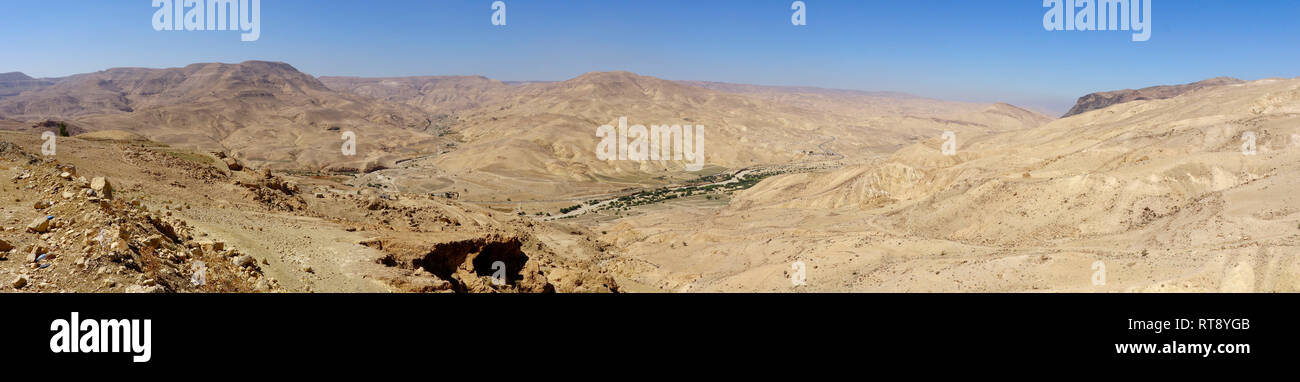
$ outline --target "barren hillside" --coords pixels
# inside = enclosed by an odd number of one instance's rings
[[[433,122],[417,109],[399,105],[374,102],[367,98],[332,91],[315,78],[298,71],[288,64],[252,61],[239,64],[195,64],[183,68],[163,69],[120,68],[68,77],[49,87],[0,100],[0,114],[10,119],[29,121],[66,120],[92,130],[123,130],[137,133],[159,142],[207,151],[227,150],[242,161],[281,168],[342,168],[363,169],[369,165],[388,164],[405,155],[435,150],[437,139],[429,129]],[[354,131],[358,136],[358,156],[344,157],[340,149],[342,131]]]
[[[480,77],[314,78],[282,63],[250,62],[239,64],[199,64],[173,69],[116,69],[69,77],[0,101],[5,140],[13,142],[14,218],[22,222],[31,209],[55,212],[50,236],[11,236],[16,248],[50,248],[49,269],[79,269],[65,275],[47,273],[34,260],[5,271],[27,278],[37,290],[205,290],[203,284],[185,284],[197,259],[216,267],[214,275],[230,280],[217,290],[487,292],[736,290],[768,288],[770,262],[797,253],[813,262],[837,258],[842,252],[824,252],[858,229],[879,229],[928,243],[962,248],[966,239],[933,234],[952,221],[924,214],[901,223],[913,204],[999,175],[1001,166],[965,168],[980,158],[1000,166],[1019,162],[979,149],[985,144],[1010,142],[1009,134],[1051,130],[1048,117],[1010,105],[958,103],[887,93],[670,81],[626,72],[592,72],[567,81],[508,84]],[[596,159],[596,128],[623,118],[638,124],[704,125],[704,170],[690,173],[681,161],[603,161]],[[93,182],[60,176],[68,169],[113,181],[112,213],[153,222],[163,217],[186,232],[154,241],[149,230],[127,233],[113,256],[72,245],[92,216],[86,213]],[[58,155],[41,157],[39,134],[62,123],[74,127],[74,137],[60,138]],[[961,153],[954,158],[933,153],[945,131],[960,137]],[[358,133],[358,157],[344,157],[339,150],[344,130]],[[493,283],[498,261],[507,269],[504,285]],[[121,259],[168,266],[133,268]],[[99,267],[86,284],[86,263]],[[755,271],[768,281],[754,284]]]
[[[434,115],[447,115],[455,112],[487,106],[498,103],[511,91],[511,86],[498,81],[479,76],[427,76],[421,77],[370,78],[346,77],[320,77],[321,82],[334,90],[352,93],[390,102],[405,104],[420,108]]]
[[[410,171],[392,170],[385,177],[393,179],[422,179],[402,186],[428,191],[456,190],[473,194],[476,200],[532,200],[606,193],[630,187],[662,185],[691,180],[706,175],[753,166],[785,164],[827,159],[818,153],[854,160],[886,153],[913,142],[954,131],[968,137],[1009,130],[1037,127],[1051,119],[1007,105],[981,105],[946,102],[912,97],[866,95],[842,100],[802,88],[747,88],[766,90],[724,91],[624,72],[588,73],[568,81],[510,86],[471,80],[479,107],[458,109],[447,118],[460,148],[409,166]],[[684,161],[601,161],[597,159],[595,129],[603,124],[616,125],[620,117],[627,117],[629,125],[704,125],[706,170],[698,174],[684,171]],[[352,88],[364,93],[378,84]],[[408,89],[400,80],[388,87]],[[426,178],[430,168],[437,168],[435,178]],[[398,100],[419,99],[409,94]],[[464,99],[450,99],[457,106]]]
[[[1239,84],[1245,81],[1227,77],[1220,77],[1188,84],[1156,86],[1135,90],[1131,89],[1094,93],[1080,97],[1071,110],[1063,116],[1067,117],[1084,113],[1089,111],[1101,109],[1117,104],[1141,100],[1148,100],[1172,98],[1188,92],[1210,87]]]
[[[1035,129],[995,134],[964,142],[956,156],[942,156],[937,138],[902,150],[878,161],[824,173],[779,175],[735,196],[724,209],[665,208],[599,221],[604,240],[627,250],[624,264],[629,285],[648,285],[663,290],[890,291],[1293,291],[1300,289],[1300,263],[1290,256],[1300,245],[1300,200],[1294,195],[1300,164],[1300,80],[1264,80],[1197,90],[1172,99],[1136,101],[1057,121]],[[808,265],[808,286],[793,287],[787,274],[796,260]],[[1243,155],[1243,138],[1249,131],[1258,137],[1256,155]],[[1098,286],[1091,281],[1099,261],[1108,271],[1108,282]]]
[[[19,72],[11,72],[9,73],[0,73],[0,99],[15,96],[25,91],[38,90],[53,85],[55,81],[47,79],[35,79]]]
[[[300,176],[248,167],[232,172],[209,154],[144,141],[127,133],[93,133],[59,140],[57,156],[41,156],[38,134],[0,132],[0,172],[10,184],[0,188],[0,195],[9,201],[0,211],[0,274],[6,290],[48,292],[545,292],[609,292],[620,288],[593,263],[607,257],[607,249],[589,239],[588,233],[561,228],[444,199],[350,187],[337,178]]]

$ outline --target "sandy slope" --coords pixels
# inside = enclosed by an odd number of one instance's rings
[[[684,171],[684,161],[599,161],[596,155],[596,128],[605,124],[616,125],[620,117],[627,117],[630,125],[676,124],[705,126],[706,175],[729,169],[804,161],[830,138],[850,158],[871,157],[951,130],[972,137],[1001,131],[1037,127],[1051,119],[1006,104],[988,105],[948,102],[901,95],[813,89],[670,81],[626,72],[597,72],[560,82],[507,85],[474,77],[390,79],[326,79],[332,87],[421,107],[432,113],[444,113],[458,147],[385,174],[398,181],[440,173],[423,191],[458,191],[475,200],[543,200],[613,192],[627,188],[672,184],[692,180],[700,175]]]
[[[735,197],[728,208],[705,210],[682,208],[665,209],[601,223],[604,239],[626,249],[624,277],[665,290],[886,291],[1292,291],[1300,289],[1300,264],[1294,257],[1300,242],[1300,203],[1294,191],[1300,179],[1300,145],[1291,135],[1300,133],[1300,80],[1266,80],[1196,91],[1171,99],[1127,103],[1057,121],[1035,129],[996,134],[966,142],[955,157],[941,156],[937,139],[902,150],[885,160],[828,173],[787,175],[772,178]],[[787,275],[796,260],[808,265],[808,286],[793,287]],[[1248,130],[1258,134],[1258,155],[1242,155],[1240,137]],[[1094,264],[1099,261],[1106,267],[1106,284],[1093,285]]]
[[[353,185],[397,183],[398,189],[414,192],[460,192],[481,200],[549,199],[607,193],[631,187],[671,184],[694,179],[701,175],[683,171],[685,162],[599,161],[595,155],[595,128],[627,116],[631,124],[705,125],[705,175],[729,169],[806,160],[830,136],[848,157],[871,156],[950,131],[970,136],[1043,125],[1049,118],[1007,105],[983,105],[932,100],[899,94],[671,81],[625,72],[595,72],[561,82],[509,84],[481,77],[314,78],[284,63],[252,61],[238,64],[205,63],[166,69],[118,68],[61,78],[0,100],[0,116],[22,122],[65,121],[81,131],[122,130],[177,147],[206,151],[223,151],[254,166],[280,169],[395,170],[367,179]],[[342,155],[342,134],[348,130],[357,133],[357,156]],[[5,124],[0,129],[31,130],[21,124]]]

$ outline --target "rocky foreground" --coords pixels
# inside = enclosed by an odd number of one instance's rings
[[[8,142],[0,142],[0,160],[11,175],[12,189],[6,192],[16,206],[4,209],[11,223],[31,220],[24,226],[5,226],[0,248],[6,272],[13,273],[9,286],[18,290],[93,292],[121,291],[145,293],[223,291],[272,291],[279,287],[276,280],[264,276],[257,261],[250,256],[224,246],[220,241],[195,239],[192,228],[184,221],[173,217],[172,209],[185,210],[189,205],[170,205],[152,210],[136,198],[114,198],[113,181],[107,178],[79,173],[76,166],[43,160]]]
[[[222,153],[195,153],[150,142],[60,138],[58,156],[39,156],[39,136],[7,132],[0,135],[0,174],[11,182],[1,188],[0,277],[5,281],[2,290],[27,292],[607,292],[619,290],[616,283],[591,263],[604,251],[581,232],[571,232],[439,198],[352,188],[327,176],[292,176],[248,167]]]

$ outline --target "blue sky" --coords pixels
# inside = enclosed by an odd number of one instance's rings
[[[0,72],[20,71],[36,77],[54,77],[124,66],[175,67],[197,62],[285,61],[312,75],[393,76],[416,75],[482,75],[501,80],[563,80],[591,71],[624,70],[673,80],[703,80],[775,85],[796,85],[903,92],[945,99],[988,102],[999,101],[1062,112],[1079,96],[1094,91],[1188,82],[1223,75],[1247,79],[1300,76],[1300,0],[1154,0],[1152,38],[1147,42],[1131,42],[1130,32],[1045,31],[1041,23],[1046,9],[1039,0],[807,0],[808,26],[794,27],[790,22],[792,0],[507,0],[507,27],[491,26],[491,0],[360,1],[328,0],[262,0],[262,37],[257,42],[241,42],[237,32],[159,32],[152,29],[153,8],[150,0],[62,0],[58,1],[6,1],[0,23]]]

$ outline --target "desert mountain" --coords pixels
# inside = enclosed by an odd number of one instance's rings
[[[61,121],[85,131],[120,130],[170,145],[206,151],[223,151],[252,165],[289,169],[395,169],[357,180],[358,184],[381,184],[416,192],[465,192],[493,200],[526,199],[604,193],[624,188],[668,184],[750,166],[796,163],[836,157],[855,159],[877,156],[953,130],[964,138],[1039,126],[1051,119],[1010,106],[947,102],[899,94],[671,81],[625,72],[593,72],[565,81],[509,84],[481,77],[315,78],[283,63],[251,61],[239,64],[200,64],[168,69],[121,68],[66,77],[0,101],[0,117],[27,122]],[[627,117],[630,125],[704,125],[706,172],[688,173],[682,161],[599,161],[595,154],[597,126],[616,125],[620,117]],[[358,156],[345,158],[340,151],[342,132],[357,132]],[[10,75],[15,82],[27,76]]]
[[[425,76],[419,77],[373,78],[345,77],[320,77],[321,82],[332,89],[356,94],[390,102],[405,104],[421,108],[435,115],[445,115],[460,111],[481,107],[500,102],[500,98],[509,92],[511,86],[501,82],[480,76]]]
[[[133,132],[164,143],[210,151],[227,151],[246,162],[289,168],[351,167],[356,169],[391,162],[405,153],[428,150],[436,140],[428,129],[433,125],[423,112],[406,106],[376,102],[364,97],[332,91],[315,78],[283,63],[251,61],[239,64],[195,64],[183,68],[161,69],[122,68],[67,77],[50,86],[0,100],[0,115],[25,121],[68,120],[92,130],[114,129]],[[341,131],[354,131],[358,136],[358,156],[344,157],[341,150]]]
[[[4,82],[13,81],[29,81],[33,79],[21,72],[10,72],[8,73],[0,73],[0,81],[6,81]]]
[[[942,117],[958,113],[979,111],[985,105],[929,99],[896,92],[875,92],[807,87],[752,85],[702,81],[681,81],[682,84],[728,93],[750,96],[784,104],[813,109],[824,109],[842,114],[870,117],[886,115],[904,115],[918,117]]]
[[[1102,109],[1117,104],[1141,100],[1164,99],[1175,97],[1190,92],[1205,88],[1244,83],[1244,81],[1228,77],[1215,78],[1189,84],[1157,86],[1135,90],[1129,89],[1114,91],[1094,93],[1080,97],[1075,106],[1062,117],[1068,117],[1094,110]]]
[[[1299,249],[1300,200],[1291,195],[1300,178],[1300,79],[1259,81],[1207,88],[1171,99],[1134,101],[1056,121],[1030,131],[1008,131],[963,141],[956,156],[942,156],[938,139],[910,146],[878,160],[827,172],[778,175],[736,195],[720,211],[670,207],[605,222],[598,228],[609,233],[605,239],[629,251],[623,264],[632,283],[670,290],[755,290],[960,291],[1300,291],[1300,263],[1289,255]],[[807,263],[808,286],[792,287],[788,274],[794,261]],[[1108,282],[1093,284],[1098,262],[1108,270]],[[1256,151],[1247,152],[1243,144],[1256,137]]]
[[[777,164],[826,159],[815,155],[840,153],[852,158],[876,155],[950,130],[969,136],[1035,127],[1047,122],[1047,117],[1004,105],[984,105],[947,102],[894,94],[671,81],[627,72],[592,72],[566,81],[509,85],[477,78],[440,78],[357,80],[328,79],[332,87],[417,106],[430,113],[446,113],[461,147],[422,164],[422,168],[435,167],[442,171],[434,179],[424,178],[430,171],[407,172],[393,171],[386,177],[437,192],[439,187],[474,193],[491,192],[482,199],[513,200],[605,192],[631,186],[661,184],[699,177],[683,170],[684,162],[599,161],[595,154],[597,126],[616,125],[620,117],[627,117],[629,125],[705,125],[706,174],[764,164]],[[444,92],[470,95],[465,97],[442,96]],[[834,141],[834,151],[823,145]]]
[[[231,290],[487,291],[1300,291],[1300,262],[1288,256],[1299,249],[1300,199],[1293,198],[1300,162],[1300,79],[1242,82],[1224,79],[1174,87],[1095,95],[1099,109],[1056,120],[1012,105],[950,102],[893,93],[674,81],[623,72],[597,72],[558,82],[505,83],[480,77],[315,78],[280,63],[248,62],[167,69],[117,69],[63,78],[0,100],[0,127],[27,130],[46,121],[64,121],[90,132],[62,140],[56,158],[41,158],[36,135],[0,132],[0,169],[18,185],[3,195],[23,204],[6,210],[9,225],[40,224],[38,217],[55,216],[49,237],[5,228],[2,239],[21,249],[59,248],[58,274],[42,273],[28,263],[0,265],[3,275],[29,274],[33,290],[117,290],[136,285],[183,291],[193,262],[202,259]],[[624,117],[632,124],[705,125],[706,170],[691,174],[681,162],[597,161],[595,129]],[[120,251],[73,253],[93,230],[113,231],[115,218],[140,228]],[[68,171],[113,179],[118,195],[104,211],[94,210],[93,186]],[[264,170],[381,165],[388,167],[354,177]],[[340,130],[357,131],[360,159],[339,156]],[[233,171],[205,152],[227,150],[253,167]],[[500,260],[512,270],[505,285],[493,284],[489,265]],[[806,264],[807,285],[790,283],[791,265]],[[940,153],[946,131],[956,133],[956,155]],[[160,242],[151,227],[186,227]],[[1091,277],[1099,261],[1108,271],[1107,281],[1096,285]],[[223,241],[238,250],[202,248],[208,241]],[[130,268],[168,258],[175,266]],[[1243,153],[1243,140],[1254,136],[1256,152]]]
[[[0,73],[0,99],[15,96],[25,91],[35,90],[54,85],[54,80],[44,79],[35,79],[19,72],[12,72],[10,73]]]

